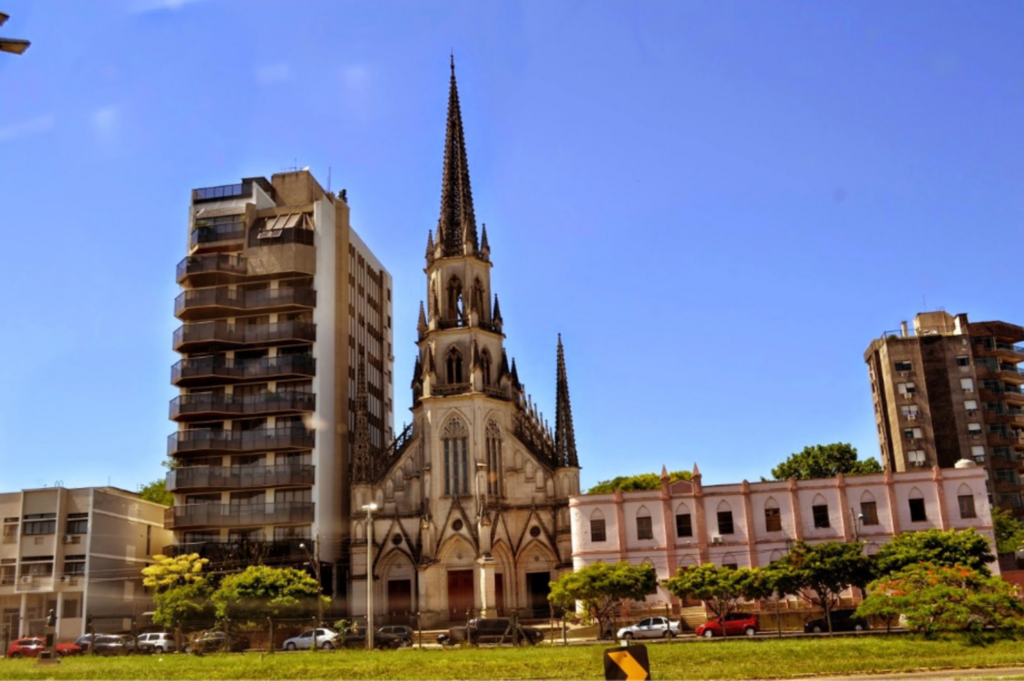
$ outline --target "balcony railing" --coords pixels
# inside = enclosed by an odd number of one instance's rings
[[[249,395],[235,395],[206,393],[181,395],[170,401],[170,418],[191,414],[215,413],[228,415],[253,414],[287,411],[313,411],[315,407],[315,395],[311,393],[291,391],[283,391]]]
[[[165,509],[165,528],[199,527],[203,526],[232,527],[290,523],[312,522],[314,515],[314,504],[310,502],[274,502],[269,503],[252,503],[243,505],[211,503],[188,504]]]
[[[446,385],[434,386],[431,387],[431,394],[435,396],[443,396],[456,395],[470,392],[471,384],[467,382],[459,383]]]
[[[214,225],[204,225],[195,227],[190,235],[189,247],[194,248],[203,245],[244,239],[245,233],[245,221],[237,221],[239,222],[222,223]]]
[[[173,345],[175,350],[182,351],[185,346],[199,344],[221,343],[228,344],[243,344],[262,343],[286,340],[316,341],[316,325],[311,322],[292,321],[250,325],[237,325],[222,321],[205,322],[187,323],[174,332]]]
[[[211,451],[267,451],[281,449],[313,449],[315,442],[315,432],[302,426],[288,426],[282,427],[244,431],[232,431],[209,429],[200,429],[184,430],[171,434],[168,438],[168,455],[188,452]]]
[[[176,544],[163,547],[163,556],[174,557],[196,553],[215,564],[227,562],[234,564],[263,564],[279,562],[295,562],[301,560],[308,560],[308,555],[315,555],[314,540],[308,539],[287,539],[285,540],[251,540],[231,542],[197,542]],[[300,544],[304,544],[306,549],[301,548]]]
[[[247,272],[247,263],[245,257],[240,254],[206,254],[189,256],[180,261],[177,266],[176,279],[179,283],[187,276],[208,273],[225,273],[244,276]]]
[[[224,287],[194,289],[182,292],[175,300],[175,315],[181,317],[183,313],[201,308],[220,307],[235,310],[254,310],[266,308],[285,307],[294,308],[298,307],[311,308],[316,306],[316,291],[307,286],[250,291],[234,290]]]
[[[201,201],[228,199],[251,195],[252,189],[250,181],[241,183],[209,187],[194,189],[192,192],[192,202]]]
[[[166,477],[166,486],[168,490],[200,489],[225,489],[264,488],[295,485],[311,486],[314,481],[315,466],[303,464],[282,464],[273,466],[263,465],[222,467],[218,466],[206,466],[180,467],[169,471]]]
[[[200,379],[215,379],[219,380],[265,378],[280,376],[315,376],[316,361],[312,356],[295,354],[253,359],[235,359],[219,356],[188,358],[178,361],[172,368],[172,383],[200,382]]]

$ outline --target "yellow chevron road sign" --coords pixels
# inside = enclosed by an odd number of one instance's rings
[[[604,659],[605,679],[619,681],[647,681],[650,677],[650,666],[646,646],[640,645],[609,649],[605,650]]]

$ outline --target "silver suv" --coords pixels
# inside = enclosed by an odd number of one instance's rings
[[[140,634],[137,638],[137,651],[140,653],[149,653],[162,654],[166,652],[176,652],[177,649],[175,643],[174,634],[165,632],[151,633]]]

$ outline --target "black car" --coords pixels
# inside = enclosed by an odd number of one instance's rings
[[[375,649],[397,649],[403,647],[403,642],[402,638],[394,634],[379,631],[374,634],[373,644]],[[345,632],[339,643],[346,648],[357,649],[366,649],[366,632],[364,627],[356,631],[349,631]]]
[[[861,631],[869,629],[868,621],[864,618],[854,617],[854,610],[840,610],[831,612],[832,632],[847,631]],[[821,618],[808,621],[804,624],[804,633],[821,633],[829,631],[828,624],[825,618]]]
[[[240,652],[248,649],[250,642],[246,637],[232,634],[226,634],[222,631],[212,631],[194,635],[184,647],[182,652],[189,653],[194,652],[198,653],[229,652]]]
[[[513,628],[511,619],[505,618],[490,618],[484,619],[479,618],[470,620],[464,627],[451,627],[447,634],[438,635],[438,643],[444,645],[457,644],[465,641],[472,644],[487,643],[526,643],[534,645],[542,641],[544,637],[543,631],[535,628],[519,625],[517,629]]]
[[[390,625],[381,627],[377,631],[377,635],[382,634],[387,634],[396,636],[400,638],[402,647],[407,647],[412,645],[413,641],[413,632],[410,627],[403,625]]]

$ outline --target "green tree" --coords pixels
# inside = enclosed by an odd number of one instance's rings
[[[952,566],[917,563],[882,577],[868,585],[869,594],[856,613],[861,616],[880,616],[890,619],[902,613],[907,628],[927,634],[968,629],[978,631],[987,626],[1003,629],[1023,629],[1024,608],[1015,586],[977,570],[962,566]]]
[[[659,489],[661,485],[661,478],[659,474],[653,473],[647,473],[630,476],[619,476],[610,480],[600,481],[588,490],[586,494],[602,494],[611,493],[618,489],[624,491],[648,490]],[[677,471],[668,473],[670,483],[679,480],[690,480],[692,474],[688,471]]]
[[[744,598],[758,597],[764,584],[757,571],[746,568],[719,567],[710,563],[702,565],[678,568],[676,575],[665,582],[666,589],[680,599],[694,598],[703,601],[706,607],[712,611],[716,617],[727,615],[735,610],[739,601]]]
[[[824,611],[830,634],[832,630],[831,612],[839,602],[840,594],[849,587],[864,587],[873,577],[872,560],[863,554],[863,543],[825,542],[813,545],[800,540],[790,552],[766,568],[773,573],[774,584],[780,593],[797,595]]]
[[[992,518],[998,554],[1014,554],[1024,546],[1024,524],[1009,512],[999,507],[992,507]]]
[[[801,452],[793,454],[785,461],[771,470],[774,480],[831,478],[840,473],[847,475],[860,475],[882,472],[882,467],[876,459],[857,460],[857,451],[852,445],[844,443],[833,443],[835,444],[807,446]]]
[[[292,568],[274,568],[263,565],[251,565],[244,572],[225,576],[212,596],[218,618],[228,618],[238,621],[263,621],[267,617],[308,617],[317,611],[316,603],[319,592],[317,581],[306,572]]]
[[[964,530],[953,529],[944,531],[937,529],[915,532],[903,532],[884,544],[874,555],[879,575],[894,573],[910,565],[921,563],[929,563],[939,566],[949,566],[958,565],[990,575],[988,564],[995,559],[988,539],[971,528]]]
[[[154,622],[168,628],[177,629],[186,621],[213,617],[213,609],[210,600],[212,589],[203,573],[204,566],[210,562],[196,554],[189,554],[176,557],[170,557],[159,555],[153,556],[157,563],[142,569],[144,586],[154,589],[155,614],[153,618]]]
[[[167,491],[166,486],[166,479],[162,478],[151,482],[141,488],[139,492],[140,498],[149,501],[162,504],[166,506],[173,506],[174,502],[173,494]]]
[[[599,632],[605,632],[605,625],[626,599],[642,601],[657,589],[657,577],[654,568],[648,564],[634,566],[625,561],[610,565],[599,561],[576,571],[563,573],[557,581],[550,583],[551,590],[548,597],[551,603],[568,611],[575,610],[578,602],[587,614],[597,621]]]

